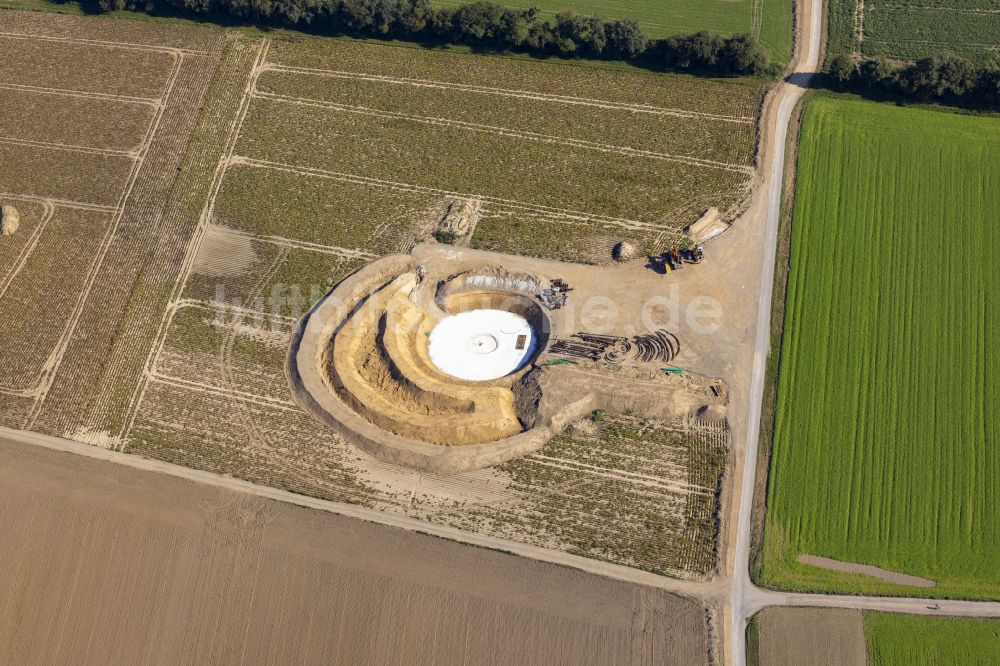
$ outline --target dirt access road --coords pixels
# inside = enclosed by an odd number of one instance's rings
[[[988,618],[1000,618],[1000,602],[934,601],[918,598],[866,597],[860,596],[790,593],[765,590],[755,586],[749,578],[749,566],[754,484],[757,472],[760,423],[766,361],[769,354],[771,302],[785,160],[785,144],[792,112],[819,66],[823,24],[823,0],[805,0],[801,5],[804,14],[799,21],[799,60],[793,73],[777,91],[762,124],[762,171],[765,175],[749,211],[741,222],[765,224],[764,250],[762,260],[753,363],[750,377],[749,412],[744,424],[746,436],[744,446],[736,450],[737,466],[742,458],[742,478],[736,480],[733,495],[736,506],[730,511],[738,517],[732,532],[727,567],[731,583],[728,605],[725,648],[726,663],[741,666],[746,663],[745,630],[749,618],[765,607],[774,606],[820,607],[920,614]]]
[[[227,488],[223,482],[209,484],[144,469],[138,464],[122,465],[0,436],[0,648],[0,664],[212,663],[223,664],[341,663],[362,664],[619,664],[704,663],[708,643],[702,605],[660,590],[313,510]]]

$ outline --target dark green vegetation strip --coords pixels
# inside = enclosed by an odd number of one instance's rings
[[[545,13],[534,7],[513,8],[488,0],[461,3],[456,6],[432,6],[431,0],[322,0],[290,0],[248,3],[240,0],[81,0],[78,4],[85,9],[101,11],[126,10],[220,22],[307,29],[320,34],[407,40],[438,46],[461,45],[493,52],[516,52],[534,55],[626,62],[654,70],[685,70],[704,75],[776,75],[783,68],[770,62],[771,49],[780,61],[787,60],[791,42],[791,4],[773,0],[765,18],[775,26],[768,30],[764,48],[758,43],[765,20],[764,0],[709,0],[722,16],[739,15],[741,30],[726,31],[715,27],[720,17],[701,10],[698,31],[651,40],[637,19],[625,15],[609,20],[596,13],[583,15],[571,12]],[[674,0],[667,11],[688,5]],[[723,38],[719,32],[740,32]],[[36,9],[40,0],[30,0]]]
[[[660,38],[683,33],[692,33],[703,30],[724,35],[743,33],[759,33],[760,42],[776,60],[785,61],[790,57],[792,38],[792,3],[780,0],[703,0],[696,2],[685,0],[661,0],[657,2],[646,0],[622,0],[612,3],[602,0],[505,0],[503,4],[510,7],[524,9],[537,6],[545,17],[553,17],[557,12],[570,11],[580,14],[596,14],[612,20],[629,18],[637,20],[649,38]],[[456,7],[462,3],[458,0],[432,0],[435,6]],[[762,19],[758,26],[755,22],[755,15],[762,11]]]
[[[888,3],[864,2],[863,22],[858,12],[859,0],[829,0],[829,27],[828,58],[845,53],[910,60],[949,52],[965,57],[978,65],[997,64],[1000,45],[1000,4],[995,0],[900,0]]]
[[[870,666],[931,666],[949,664],[968,666],[992,666],[1000,662],[1000,620],[917,616],[882,613],[870,613],[865,615],[865,630]]]
[[[999,594],[995,553],[1000,541],[1000,498],[994,490],[1000,467],[997,436],[1000,329],[992,324],[1000,311],[995,247],[1000,240],[1000,120],[820,97],[807,108],[800,152],[792,252],[764,550],[763,583],[799,589],[994,597]],[[937,580],[937,588],[919,590],[797,564],[801,552],[872,565]]]

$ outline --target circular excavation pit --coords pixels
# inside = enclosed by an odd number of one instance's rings
[[[525,318],[513,312],[493,309],[478,309],[451,315],[441,320],[429,334],[429,357],[435,367],[449,376],[468,381],[488,381],[500,378],[517,371],[529,361],[536,348],[536,338],[534,330]]]

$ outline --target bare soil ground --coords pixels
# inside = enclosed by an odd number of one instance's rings
[[[863,614],[860,610],[842,610],[774,607],[766,609],[758,615],[760,666],[788,666],[802,664],[810,664],[814,666],[865,666],[867,658]]]
[[[497,664],[697,664],[706,662],[705,612],[699,605],[660,591],[417,534],[287,505],[181,479],[0,439],[0,521],[0,661],[5,663],[146,664],[208,663]]]
[[[805,554],[801,554],[797,558],[798,562],[830,570],[864,574],[870,576],[896,584],[927,588],[935,586],[935,582],[928,579],[892,571],[869,565],[846,562],[820,556]]]

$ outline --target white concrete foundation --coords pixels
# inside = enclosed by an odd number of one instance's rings
[[[487,381],[505,376],[522,367],[534,352],[536,345],[536,334],[527,320],[516,314],[502,310],[480,309],[449,316],[437,324],[430,334],[428,355],[436,367],[446,374],[461,379],[475,381]]]

